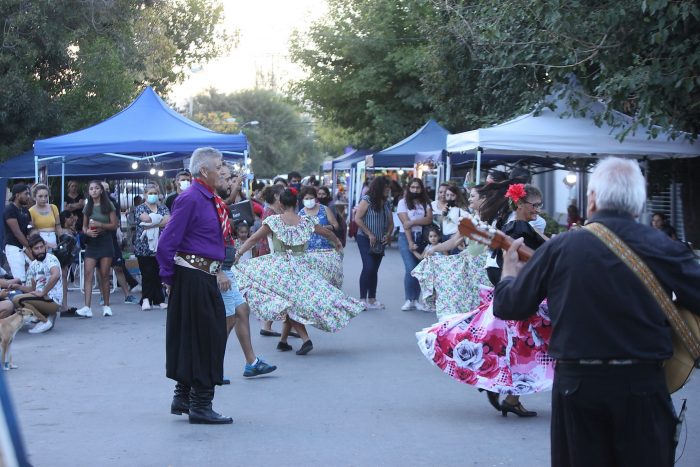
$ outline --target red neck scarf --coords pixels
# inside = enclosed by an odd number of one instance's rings
[[[220,225],[222,229],[223,238],[225,244],[229,245],[233,244],[232,228],[230,223],[228,207],[220,196],[217,195],[212,187],[199,178],[193,180],[203,186],[206,190],[212,194]]]

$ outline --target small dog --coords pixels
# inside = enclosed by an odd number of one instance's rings
[[[0,320],[0,345],[2,352],[2,366],[3,370],[17,369],[18,367],[12,364],[12,358],[10,352],[10,346],[17,332],[24,324],[28,324],[35,318],[43,322],[47,322],[47,318],[40,313],[34,311],[28,308],[18,308],[15,314]]]

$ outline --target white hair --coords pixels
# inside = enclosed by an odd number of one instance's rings
[[[194,151],[190,159],[189,169],[193,177],[199,176],[202,168],[205,168],[210,170],[214,170],[216,161],[221,160],[223,157],[222,153],[217,149],[210,147],[202,147],[204,148],[199,148]]]
[[[587,190],[587,194],[595,193],[595,201],[597,209],[607,209],[621,211],[636,216],[640,214],[646,200],[646,186],[644,178],[637,162],[632,160],[613,157],[608,157],[599,162],[591,175]]]

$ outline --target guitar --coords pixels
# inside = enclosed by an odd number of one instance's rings
[[[506,234],[482,221],[479,221],[472,217],[465,217],[460,219],[458,227],[460,234],[465,237],[478,243],[486,245],[492,249],[500,248],[504,250],[508,250],[514,240]],[[526,261],[530,259],[534,253],[532,249],[523,244],[517,250],[520,261]]]
[[[664,370],[667,386],[671,394],[677,391],[684,386],[694,369],[700,367],[700,358],[698,358],[698,344],[700,340],[700,317],[683,308],[678,308],[677,311],[686,335],[682,338],[672,325],[672,343],[674,352],[671,358],[664,363]],[[459,228],[460,234],[469,239],[488,246],[493,249],[500,248],[504,250],[508,250],[514,240],[502,232],[487,224],[470,217],[460,219]],[[522,244],[517,250],[520,261],[528,261],[535,251]]]

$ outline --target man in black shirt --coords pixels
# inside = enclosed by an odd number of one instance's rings
[[[519,263],[516,251],[522,241],[517,240],[504,256],[502,279],[494,293],[494,314],[501,319],[524,319],[536,312],[541,301],[547,297],[553,330],[548,353],[557,360],[552,398],[551,446],[553,466],[670,466],[674,463],[676,416],[665,382],[662,362],[672,356],[671,331],[664,313],[643,283],[602,241],[585,229],[577,229],[557,236],[540,248],[527,264]],[[684,244],[671,240],[661,232],[636,222],[646,199],[645,182],[636,162],[617,158],[608,158],[599,163],[591,176],[588,191],[589,222],[599,222],[614,232],[645,262],[670,295],[673,290],[679,304],[700,315],[700,267]]]
[[[182,171],[178,172],[175,178],[175,184],[176,192],[171,194],[165,198],[164,203],[168,209],[172,211],[172,206],[175,200],[180,193],[191,185],[191,173],[187,170]]]
[[[13,277],[24,282],[26,273],[27,258],[33,260],[27,239],[31,218],[27,207],[29,203],[30,199],[29,189],[27,185],[20,183],[12,186],[10,202],[6,207],[4,213],[5,235],[5,252]]]

